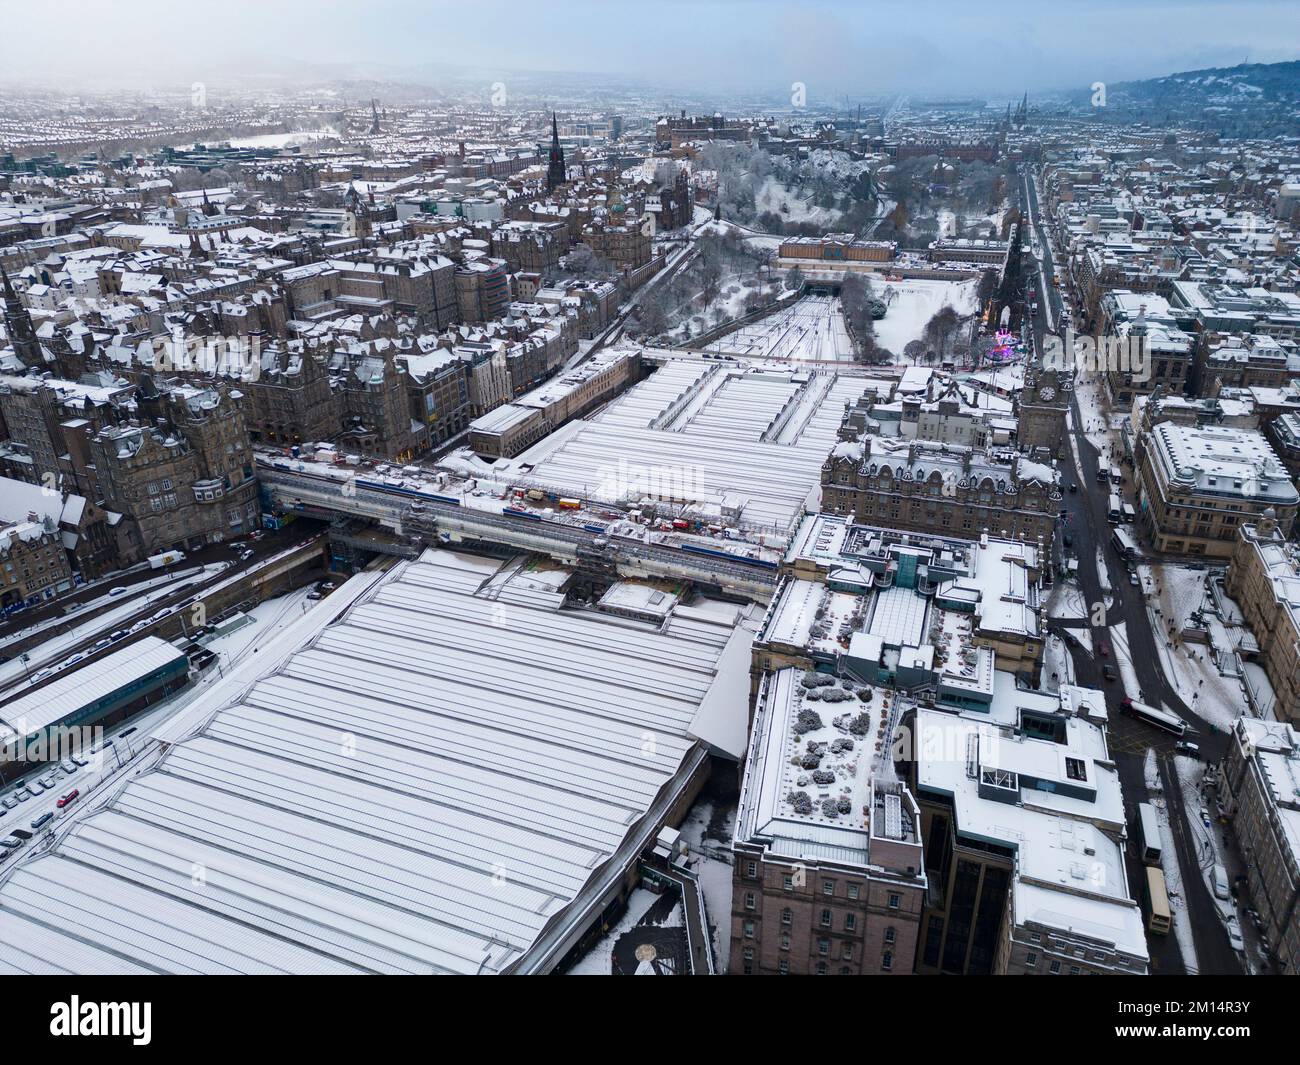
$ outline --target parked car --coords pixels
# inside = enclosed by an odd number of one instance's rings
[[[0,799],[0,806],[7,810],[15,808],[18,804],[18,800],[12,796],[5,796]]]
[[[27,801],[31,797],[26,789],[21,789],[13,793],[12,798],[19,803]]]
[[[79,796],[79,789],[75,789],[62,796],[57,800],[56,805],[59,809],[64,808],[76,800]]]
[[[16,850],[22,846],[22,841],[11,837],[0,839],[0,847],[4,847],[8,850]]]
[[[78,768],[77,764],[69,758],[60,762],[60,766],[66,773],[71,774],[75,773]]]
[[[1141,577],[1135,572],[1129,572],[1129,584],[1134,587],[1141,587]]]
[[[116,597],[127,593],[128,589],[125,587],[118,586],[111,589],[107,594],[111,597]]]
[[[83,767],[89,764],[87,759],[75,754],[71,756],[70,760],[78,766]]]
[[[1175,748],[1178,753],[1185,754],[1199,759],[1199,744],[1189,741],[1180,741]]]
[[[124,730],[120,733],[118,738],[124,738],[131,735],[137,731],[137,727],[133,726]]]
[[[1235,914],[1229,914],[1225,924],[1231,947],[1236,951],[1240,951],[1244,950],[1244,943]],[[1265,942],[1261,936],[1261,945],[1264,945]]]
[[[34,819],[31,823],[32,831],[39,831],[51,822],[54,818],[53,812],[47,812]]]

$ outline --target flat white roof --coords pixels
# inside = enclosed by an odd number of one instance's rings
[[[148,636],[93,661],[81,668],[67,672],[49,683],[0,706],[0,744],[17,736],[26,737],[57,723],[89,703],[114,692],[126,684],[156,669],[186,657],[169,643],[156,637]]]

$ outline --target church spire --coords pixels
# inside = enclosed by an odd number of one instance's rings
[[[18,359],[28,368],[43,367],[45,360],[28,310],[14,289],[6,270],[0,263],[0,277],[2,281],[4,304],[4,318],[10,342]]]
[[[550,192],[565,182],[567,178],[564,154],[559,138],[556,114],[553,110],[552,119],[552,139],[549,154],[547,176],[547,188]]]

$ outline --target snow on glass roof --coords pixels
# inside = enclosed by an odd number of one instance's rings
[[[49,853],[17,867],[0,889],[0,972],[333,973],[494,973],[543,969],[558,960],[629,863],[653,837],[666,811],[707,755],[692,730],[703,704],[728,703],[744,722],[748,671],[722,667],[733,658],[748,660],[749,634],[725,617],[696,612],[658,628],[589,611],[558,611],[476,595],[500,568],[497,562],[437,550],[379,577],[345,611],[262,649],[263,673],[251,684],[237,673],[216,691],[217,712],[191,715],[199,729],[169,749],[104,806],[76,823]]]

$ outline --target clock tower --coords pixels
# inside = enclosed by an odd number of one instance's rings
[[[1067,444],[1066,430],[1072,383],[1069,377],[1060,374],[1054,369],[1043,370],[1031,366],[1027,371],[1025,383],[1016,400],[1015,411],[1018,421],[1018,439],[1021,447],[1027,449],[1044,447],[1056,458],[1060,459]]]

